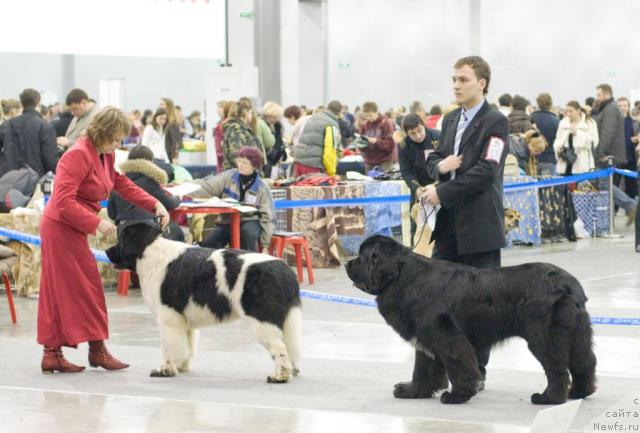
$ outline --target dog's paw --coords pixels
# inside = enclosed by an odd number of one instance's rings
[[[441,403],[446,404],[459,404],[467,402],[473,395],[466,394],[454,393],[448,391],[444,391],[440,398]]]
[[[424,389],[417,386],[412,382],[402,382],[394,385],[394,390],[393,394],[395,398],[404,399],[409,399],[432,398],[434,395],[434,391],[430,389]]]
[[[292,374],[293,377],[297,377],[300,373],[300,370],[296,367],[294,367],[291,374]]]
[[[173,377],[177,374],[175,372],[165,368],[160,368],[162,369],[155,369],[151,371],[150,376],[151,377]]]
[[[294,370],[283,369],[279,369],[275,374],[267,377],[267,383],[287,383],[290,379],[292,377],[293,373]]]
[[[566,402],[566,399],[558,398],[549,398],[546,394],[535,393],[531,395],[531,403],[538,405],[548,405],[561,404]]]

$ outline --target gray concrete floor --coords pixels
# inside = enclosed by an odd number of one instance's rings
[[[41,375],[39,368],[41,349],[35,342],[37,300],[17,298],[18,326],[11,325],[4,294],[0,292],[0,411],[0,432],[209,432],[496,432],[527,432],[539,408],[529,403],[529,394],[543,390],[545,382],[543,371],[520,340],[513,340],[492,352],[486,390],[462,406],[442,406],[437,399],[409,401],[392,398],[393,383],[410,379],[414,351],[388,328],[374,308],[303,300],[304,328],[301,374],[287,385],[266,384],[265,379],[272,369],[271,359],[240,323],[204,329],[192,372],[170,379],[149,378],[149,371],[160,364],[159,334],[136,289],[126,298],[107,292],[111,336],[109,346],[113,354],[132,365],[129,369],[118,372],[91,369],[79,374]],[[633,230],[619,228],[624,238],[587,240],[504,250],[504,265],[544,260],[561,266],[580,278],[590,299],[588,305],[591,316],[640,318],[640,255],[633,251]],[[599,386],[597,393],[584,401],[570,431],[581,431],[631,391],[640,396],[640,326],[595,325]],[[341,269],[315,270],[316,284],[307,289],[350,296],[367,297],[353,287]],[[86,365],[87,346],[82,344],[78,350],[65,350],[70,361]]]

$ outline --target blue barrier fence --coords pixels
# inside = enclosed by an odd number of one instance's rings
[[[410,199],[410,195],[402,195],[398,196],[378,197],[351,198],[345,199],[309,200],[274,200],[275,209],[313,208],[322,207],[336,207],[359,206],[373,204],[408,203]],[[529,182],[504,185],[504,191],[509,192],[535,188],[541,188],[566,184],[581,182],[609,176],[615,172],[628,177],[637,178],[638,174],[632,171],[612,168],[605,168],[597,171],[558,178],[545,179]]]
[[[334,303],[355,305],[371,307],[377,307],[377,303],[372,299],[361,298],[304,290],[300,290],[301,297]],[[640,319],[636,318],[593,317],[591,323],[601,325],[634,326],[640,326]],[[40,246],[41,242],[40,237],[0,227],[0,235],[11,239]],[[92,249],[92,252],[98,261],[106,263],[111,263],[104,252],[105,251]]]

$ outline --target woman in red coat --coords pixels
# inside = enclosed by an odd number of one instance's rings
[[[44,353],[41,365],[43,373],[83,371],[85,367],[71,364],[63,357],[61,346],[75,347],[82,342],[89,342],[89,365],[113,370],[129,367],[111,356],[103,343],[108,337],[107,311],[103,289],[95,259],[89,247],[87,236],[97,232],[112,233],[117,229],[111,222],[100,218],[97,214],[101,208],[100,201],[107,199],[113,189],[127,200],[161,217],[163,227],[169,222],[167,211],[157,200],[139,188],[124,175],[114,172],[114,150],[129,133],[131,126],[127,116],[117,108],[107,107],[97,114],[87,129],[87,137],[80,138],[74,146],[63,155],[57,166],[53,193],[45,208],[40,228],[42,267],[38,312],[38,343],[44,345]]]

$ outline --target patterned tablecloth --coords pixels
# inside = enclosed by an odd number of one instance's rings
[[[513,229],[508,233],[507,238],[509,245],[522,244],[541,244],[540,211],[537,189],[530,189],[508,192],[504,192],[503,204],[504,208],[509,208],[518,211],[521,215],[518,228]],[[536,178],[528,177],[504,177],[504,185],[529,182],[534,181]]]

